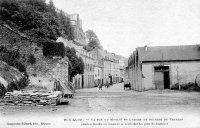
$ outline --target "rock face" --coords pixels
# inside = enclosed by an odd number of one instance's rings
[[[59,104],[61,96],[61,92],[60,91],[56,91],[38,90],[22,90],[20,91],[7,92],[4,97],[5,105],[10,105],[27,106],[43,106],[50,105],[54,106]]]
[[[20,72],[20,71],[13,67],[8,65],[8,64],[2,61],[0,61],[0,83],[4,85],[5,88],[7,88],[7,85],[13,81],[17,81],[21,78],[23,77],[23,73]]]
[[[31,66],[27,67],[27,71],[29,75],[30,83],[37,86],[43,87],[49,90],[53,90],[54,83],[55,79],[56,79],[65,83],[68,83],[68,58],[59,58],[45,59],[44,57],[44,60],[38,60],[36,64],[33,66]],[[36,76],[32,75],[35,74],[36,74]]]
[[[33,41],[21,33],[8,26],[9,25],[0,24],[0,46],[3,46],[10,50],[16,49],[19,50],[20,56],[20,62],[22,62],[25,64],[27,73],[29,76],[30,81],[30,85],[42,86],[50,90],[54,89],[53,88],[53,84],[55,79],[59,79],[59,81],[63,81],[68,84],[68,58],[66,57],[62,58],[56,57],[45,57],[43,54],[43,50],[42,46],[39,47],[36,42]],[[32,55],[35,57],[36,61],[34,64],[30,64],[27,60],[28,60],[30,55]],[[5,79],[3,76],[2,79]],[[6,84],[5,81],[4,84]],[[3,80],[2,81],[3,84]]]

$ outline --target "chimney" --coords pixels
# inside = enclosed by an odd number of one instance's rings
[[[146,45],[144,47],[146,52],[148,50],[148,46]]]

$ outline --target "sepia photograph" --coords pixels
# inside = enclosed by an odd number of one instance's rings
[[[0,128],[200,128],[200,0],[0,0]]]

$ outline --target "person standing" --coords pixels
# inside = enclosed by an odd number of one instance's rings
[[[102,84],[99,84],[99,90],[102,90]]]

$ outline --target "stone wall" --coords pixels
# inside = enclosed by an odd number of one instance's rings
[[[30,77],[29,76],[31,84],[34,85],[41,86],[50,90],[53,90],[53,87],[55,79],[59,80],[63,82],[68,83],[68,58],[64,58],[57,57],[50,59],[46,58],[42,58],[45,60],[37,60],[37,63],[35,65],[29,66],[27,71]]]
[[[189,61],[187,62],[180,62],[172,63],[170,67],[171,67],[170,72],[171,70],[170,77],[171,75],[170,79],[173,81],[171,81],[171,85],[173,85],[177,83],[178,83],[177,76],[177,74],[176,67],[178,71],[178,75],[180,84],[186,84],[190,82],[195,83],[195,80],[197,76],[200,72],[200,61]]]

